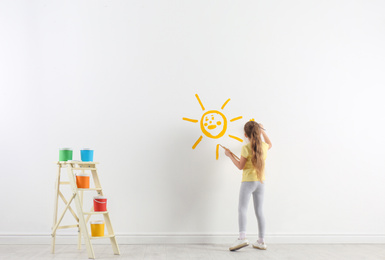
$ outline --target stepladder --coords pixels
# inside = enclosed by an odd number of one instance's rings
[[[85,193],[93,192],[100,196],[104,196],[100,182],[96,165],[99,163],[95,162],[67,161],[60,161],[56,163],[58,167],[55,186],[55,194],[54,213],[52,231],[52,253],[55,253],[56,236],[59,229],[64,229],[73,228],[77,229],[78,235],[78,249],[81,249],[81,242],[82,236],[88,254],[88,258],[95,259],[95,254],[91,240],[96,239],[109,238],[115,255],[120,255],[120,251],[117,243],[115,234],[113,230],[108,209],[105,211],[95,211],[92,205],[89,210],[84,210],[85,205],[84,201]],[[89,231],[88,224],[92,216],[102,215],[108,233],[103,236],[93,236]],[[75,174],[78,173],[90,173],[90,188],[78,188]],[[71,225],[60,225],[67,214],[71,214],[75,220],[75,224]],[[60,216],[58,216],[59,210],[59,198],[64,204],[64,208],[61,212]],[[68,178],[67,181],[63,173],[66,169]],[[67,187],[67,198],[64,194],[65,185]],[[73,204],[75,204],[75,209],[74,211]]]

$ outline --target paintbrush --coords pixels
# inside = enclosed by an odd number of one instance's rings
[[[229,150],[232,156],[238,160],[240,160],[238,157],[227,148],[225,147],[220,144],[219,144],[223,149],[228,150]]]

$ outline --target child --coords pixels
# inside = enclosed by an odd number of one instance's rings
[[[249,242],[246,238],[247,209],[250,197],[253,196],[255,213],[258,221],[259,239],[253,245],[254,248],[265,250],[268,246],[264,243],[265,221],[262,210],[262,206],[264,193],[264,184],[265,176],[264,172],[267,150],[271,148],[272,144],[265,132],[262,124],[259,124],[254,121],[248,121],[244,127],[245,136],[250,142],[242,147],[241,158],[238,160],[234,154],[229,149],[225,148],[225,153],[232,161],[238,169],[243,170],[243,174],[239,197],[238,214],[239,230],[240,234],[239,237],[229,249],[231,251],[237,250],[249,245]],[[262,141],[261,134],[263,137],[265,142]]]

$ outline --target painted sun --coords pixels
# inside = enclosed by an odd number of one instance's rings
[[[191,149],[195,149],[202,140],[204,135],[209,138],[218,139],[225,135],[227,129],[228,121],[226,117],[223,113],[224,108],[230,100],[229,98],[221,107],[221,111],[217,110],[208,110],[207,112],[198,95],[196,93],[196,97],[201,107],[204,112],[200,119],[201,120],[196,119],[192,119],[183,117],[183,120],[188,121],[193,123],[197,123],[199,122],[202,133],[203,133],[194,144]],[[231,135],[229,137],[241,142],[244,142],[241,138]],[[242,119],[242,115],[234,118],[230,119],[230,122],[233,122],[237,120]],[[219,152],[218,154],[219,147],[218,143],[216,146],[216,160],[218,160]]]

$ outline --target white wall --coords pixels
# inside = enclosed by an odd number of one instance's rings
[[[95,148],[95,160],[100,162],[100,175],[116,233],[127,243],[139,234],[141,243],[162,235],[166,241],[203,242],[232,241],[237,232],[237,202],[241,175],[223,153],[215,161],[215,144],[220,143],[226,145],[239,155],[242,144],[226,136],[218,140],[205,137],[194,151],[191,147],[201,134],[199,125],[183,121],[182,117],[201,119],[202,111],[194,95],[198,93],[206,109],[218,109],[227,99],[232,98],[224,110],[228,119],[241,115],[245,118],[230,124],[227,134],[242,136],[243,124],[252,117],[264,124],[274,145],[268,155],[266,175],[265,213],[267,221],[267,238],[274,242],[385,242],[385,209],[384,118],[380,111],[384,111],[385,29],[384,19],[385,1],[281,1],[1,1],[0,6],[0,140],[2,212],[0,216],[0,233],[3,243],[19,237],[48,241],[52,222],[54,185],[59,147],[68,146],[75,148],[75,160],[81,147]],[[250,206],[248,230],[253,236],[257,233],[256,221]],[[58,234],[77,234],[74,230]]]

